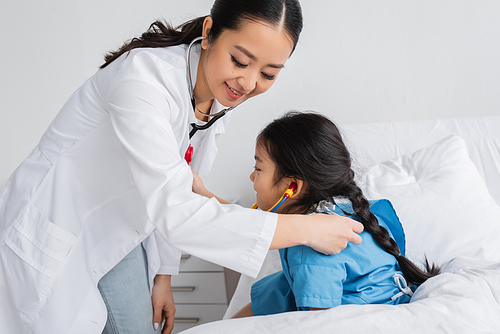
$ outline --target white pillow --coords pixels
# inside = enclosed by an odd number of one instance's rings
[[[370,167],[365,174],[360,176],[360,185],[368,199],[387,198],[392,202],[405,230],[407,246],[406,256],[420,267],[425,255],[431,261],[441,266],[457,257],[465,257],[481,260],[500,261],[500,208],[490,195],[486,186],[473,162],[469,158],[464,140],[457,136],[452,135],[428,147],[407,155]]]

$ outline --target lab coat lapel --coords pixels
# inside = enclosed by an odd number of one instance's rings
[[[203,138],[194,151],[193,160],[191,164],[192,169],[203,179],[207,177],[211,169],[218,151],[217,142],[219,135],[225,133],[225,128],[230,118],[230,112],[215,122],[209,129],[198,131],[200,132],[205,131]],[[225,108],[216,100],[214,100],[210,113],[214,114]]]

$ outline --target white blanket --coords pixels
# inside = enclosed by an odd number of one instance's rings
[[[500,263],[483,263],[462,259],[456,259],[447,266],[444,273],[427,281],[417,289],[411,303],[394,306],[386,305],[346,305],[323,311],[293,312],[275,315],[238,319],[225,320],[207,324],[187,330],[182,334],[224,334],[267,333],[271,334],[312,333],[316,334],[329,333],[357,334],[362,333],[406,334],[417,333],[450,333],[454,334],[467,333],[500,333]]]

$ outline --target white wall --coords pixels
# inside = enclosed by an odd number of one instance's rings
[[[213,191],[229,199],[238,199],[247,206],[253,201],[249,174],[253,165],[253,146],[256,133],[270,120],[288,109],[311,109],[326,113],[340,124],[500,114],[500,2],[492,0],[381,0],[374,1],[346,0],[302,0],[305,26],[298,48],[275,85],[269,93],[248,102],[234,111],[229,129],[220,142],[220,152],[207,184]],[[213,0],[143,0],[139,1],[45,0],[41,1],[4,1],[0,15],[0,39],[2,46],[0,61],[0,189],[15,168],[34,147],[45,129],[70,94],[101,65],[103,53],[120,45],[123,41],[141,33],[155,19],[163,17],[177,24],[185,20],[208,13]]]

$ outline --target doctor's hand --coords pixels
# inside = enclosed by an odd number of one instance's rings
[[[315,214],[309,215],[279,214],[277,227],[272,241],[270,249],[276,249],[290,247],[297,245],[306,245],[324,254],[338,254],[346,247],[348,243],[359,244],[362,242],[362,238],[357,234],[362,232],[364,228],[362,224],[350,218],[338,215]]]
[[[208,198],[215,198],[222,204],[232,204],[232,203],[217,196],[206,189],[204,184],[201,178],[194,172],[192,172],[193,176],[193,182],[192,191],[195,193]]]
[[[171,287],[171,275],[156,275],[152,292],[153,316],[153,325],[155,330],[161,326],[164,320],[165,320],[161,333],[164,334],[170,334],[174,326],[174,317],[176,310]]]
[[[315,214],[309,216],[314,221],[308,226],[311,233],[310,238],[311,238],[307,245],[324,254],[337,254],[347,247],[348,242],[355,244],[361,244],[362,240],[361,236],[356,233],[361,233],[364,229],[362,224],[350,218],[338,215]]]
[[[205,186],[201,178],[194,172],[192,172],[193,176],[193,182],[192,191],[197,194],[207,197],[212,197],[210,196],[206,196],[210,194],[209,193],[205,187]]]

